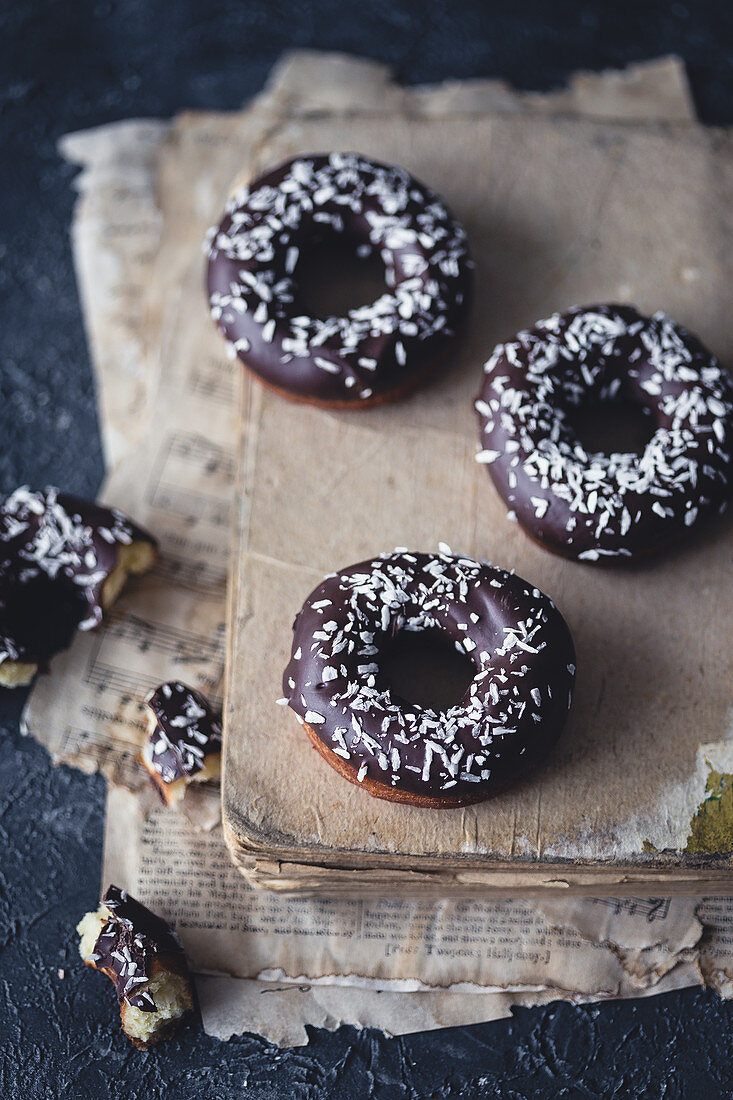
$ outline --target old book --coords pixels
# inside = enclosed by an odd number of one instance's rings
[[[239,524],[233,574],[223,801],[225,835],[233,855],[253,882],[286,889],[367,890],[588,890],[592,893],[726,891],[733,883],[731,826],[703,830],[694,824],[715,811],[718,789],[733,773],[733,743],[730,739],[731,674],[728,661],[733,547],[730,521],[722,520],[665,557],[628,569],[604,569],[563,561],[536,547],[507,517],[484,469],[474,462],[478,436],[471,402],[493,345],[536,320],[576,303],[629,300],[648,313],[660,308],[701,335],[725,363],[733,361],[727,306],[733,260],[723,242],[731,237],[732,138],[727,134],[684,127],[633,127],[509,117],[444,120],[364,119],[305,121],[283,129],[262,155],[263,168],[304,150],[349,148],[404,165],[442,194],[468,229],[477,266],[476,300],[470,329],[441,377],[405,402],[366,412],[331,412],[289,403],[248,381],[240,463],[243,495],[250,503]],[[515,570],[553,596],[569,622],[578,650],[577,695],[568,727],[547,764],[524,782],[481,806],[430,812],[373,800],[342,780],[313,752],[291,712],[275,705],[290,647],[292,619],[309,591],[324,573],[399,545],[433,551],[439,542]]]

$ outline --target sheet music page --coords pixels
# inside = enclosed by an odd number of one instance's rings
[[[162,555],[151,573],[130,584],[99,633],[80,635],[70,650],[56,658],[50,675],[38,679],[25,715],[26,728],[45,743],[56,759],[90,770],[101,770],[110,781],[136,789],[147,783],[146,773],[135,760],[145,734],[142,704],[145,695],[164,679],[179,678],[199,688],[220,703],[224,653],[226,584],[232,468],[232,438],[236,431],[236,404],[212,416],[207,398],[180,389],[162,374],[159,395],[169,411],[177,410],[148,442],[112,472],[105,486],[104,499],[128,512],[157,536]],[[59,692],[62,681],[68,690]]]
[[[333,984],[341,982],[405,992],[443,990],[465,994],[492,991],[534,992],[550,988],[558,996],[628,996],[656,986],[661,979],[681,967],[688,980],[702,981],[692,952],[703,930],[688,899],[626,899],[621,902],[575,902],[567,927],[542,912],[542,907],[531,900],[413,900],[397,898],[351,900],[287,897],[268,894],[249,887],[231,862],[220,830],[200,831],[159,806],[145,814],[136,796],[119,788],[109,787],[103,881],[124,882],[133,894],[176,923],[195,971],[262,980]],[[581,932],[572,927],[575,920],[584,925]]]
[[[515,1008],[545,1004],[558,999],[556,991],[469,993],[434,992],[396,993],[381,987],[375,989],[356,986],[302,982],[271,982],[198,975],[197,984],[205,1031],[222,1039],[247,1031],[254,1032],[281,1046],[299,1046],[308,1043],[307,1026],[332,1030],[345,1023],[362,1028],[372,1027],[393,1036],[448,1027],[464,1026],[509,1017]],[[692,964],[684,963],[661,979],[657,985],[634,993],[635,998],[656,995],[696,984],[698,974]],[[597,996],[576,994],[561,997],[575,1004],[598,1000]]]
[[[724,998],[733,998],[733,898],[703,898],[698,910],[698,915],[704,926],[705,931],[700,945],[699,958],[700,968],[706,984],[717,990]]]
[[[249,1030],[283,1047],[307,1045],[306,1025],[333,1030],[343,1024],[376,1028],[390,1036],[486,1022],[510,1016],[514,1007],[529,1007],[556,999],[551,992],[458,994],[443,992],[401,993],[382,988],[374,989],[343,985],[322,985],[306,982],[271,982],[198,975],[197,985],[205,1031],[223,1040]]]
[[[202,285],[205,215],[201,215],[184,248],[186,270],[172,286],[166,316],[146,345],[158,353],[157,376],[148,399],[148,432],[134,438],[105,481],[100,498],[122,509],[151,531],[160,542],[160,559],[149,575],[131,580],[99,633],[79,635],[70,649],[55,659],[50,673],[38,679],[26,707],[25,726],[46,745],[56,760],[103,773],[111,781],[135,790],[147,785],[147,776],[136,760],[145,732],[142,703],[149,690],[165,679],[178,678],[200,689],[220,704],[224,657],[227,573],[235,474],[234,453],[240,419],[239,398],[240,370],[220,353],[213,324],[191,323],[186,304],[194,299],[207,314]],[[186,340],[194,326],[185,363],[168,354],[170,338]],[[203,800],[210,818],[211,792],[195,791],[186,800],[187,811]],[[160,262],[162,223],[156,225],[156,262]],[[157,269],[165,276],[177,270],[174,264]],[[127,393],[131,403],[137,399],[132,385]],[[152,262],[146,276],[151,281],[156,267]],[[74,683],[73,693],[59,688]],[[252,143],[244,140],[242,157]]]
[[[399,95],[381,67],[373,67],[356,101],[343,96],[359,61],[319,58],[317,81],[308,68],[314,58],[288,58],[268,89],[271,104],[232,116],[185,116],[171,124],[125,123],[129,148],[123,158],[113,128],[69,139],[68,155],[104,170],[84,176],[75,237],[79,277],[97,373],[108,461],[125,463],[108,477],[101,498],[128,510],[160,537],[163,553],[155,572],[130,587],[100,634],[81,637],[36,686],[26,715],[28,727],[58,759],[105,774],[113,784],[139,791],[144,777],[135,759],[144,734],[139,700],[152,685],[176,675],[217,697],[221,689],[226,577],[239,374],[222,356],[215,334],[182,357],[167,352],[186,344],[188,318],[181,304],[198,298],[202,307],[200,242],[203,230],[216,215],[228,182],[276,122],[277,113],[360,109],[371,81],[373,110],[384,109],[384,96]],[[250,1026],[278,1042],[298,1041],[304,1021],[336,1027],[339,1020],[404,1030],[494,1018],[524,997],[550,997],[563,987],[577,997],[659,990],[695,980],[693,963],[674,963],[675,943],[683,953],[698,927],[687,915],[678,915],[676,936],[647,935],[647,946],[668,951],[667,963],[628,973],[617,956],[587,931],[553,934],[550,921],[529,905],[484,906],[483,915],[452,913],[453,929],[473,940],[463,960],[430,905],[399,902],[389,925],[389,902],[362,906],[357,926],[386,935],[384,950],[363,960],[369,981],[425,982],[413,955],[430,949],[429,978],[448,985],[465,979],[518,987],[553,985],[547,993],[394,993],[394,1028],[382,994],[354,1003],[351,989],[305,984],[293,1009],[293,984],[210,978],[199,987],[207,1026],[221,1035]],[[230,863],[218,828],[206,833],[154,804],[146,787],[136,798],[111,787],[104,872],[179,921],[195,966],[206,971],[347,980],[338,971],[353,971],[354,903],[293,902],[251,892]],[[414,112],[440,113],[441,94],[447,109],[519,109],[522,97],[492,82],[479,82],[464,92],[459,83],[441,92],[414,90]],[[660,117],[690,117],[689,95],[679,63],[663,60],[654,71],[628,73]],[[101,279],[102,238],[114,239],[111,180],[130,194],[128,229],[138,247],[113,253],[125,278]],[[627,99],[624,74],[607,80],[606,103]],[[564,958],[586,960],[581,981],[570,981]],[[188,810],[196,825],[213,824],[212,805]],[[300,906],[301,937],[287,937],[292,905]],[[130,370],[120,371],[117,351],[128,340]],[[166,207],[150,205],[167,173]],[[242,935],[255,950],[255,959],[241,959]],[[327,915],[332,933],[325,954],[321,933]],[[399,940],[405,917],[415,944]],[[122,341],[112,335],[117,324],[130,326]],[[501,912],[501,932],[486,941]],[[566,99],[557,109],[583,112]],[[488,942],[496,955],[482,959]]]
[[[73,255],[96,382],[101,435],[108,470],[146,434],[151,393],[156,375],[156,348],[151,345],[151,330],[144,332],[146,287],[159,241],[161,219],[155,196],[156,157],[171,124],[157,120],[129,120],[62,137],[58,150],[66,160],[82,169],[73,184],[78,193],[72,228]]]

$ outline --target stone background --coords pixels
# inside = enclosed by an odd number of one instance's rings
[[[0,16],[0,493],[25,482],[94,496],[103,472],[94,393],[69,248],[73,172],[56,154],[56,140],[65,132],[126,117],[166,117],[183,108],[232,109],[260,88],[280,52],[295,46],[347,51],[388,61],[405,83],[497,75],[528,89],[547,90],[576,68],[603,68],[676,51],[686,61],[700,117],[711,124],[733,124],[733,6],[708,0],[685,4],[648,0],[576,3],[569,0],[361,0],[1,0]],[[141,1054],[121,1035],[111,985],[79,964],[74,924],[99,896],[104,782],[50,764],[45,752],[17,730],[24,693],[3,692],[0,699],[0,1085],[1,1097],[138,1098],[308,1098],[591,1097],[719,1097],[733,1095],[732,1006],[696,989],[643,1001],[574,1009],[562,1004],[517,1012],[511,1021],[390,1040],[374,1032],[312,1032],[309,1047],[282,1052],[249,1034],[224,1044],[203,1035],[195,1023],[162,1049]]]

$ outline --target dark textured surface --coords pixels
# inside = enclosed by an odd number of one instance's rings
[[[94,395],[68,244],[73,172],[56,157],[55,140],[67,131],[123,117],[169,115],[183,107],[231,108],[259,89],[273,61],[284,48],[307,45],[350,51],[389,60],[406,82],[498,74],[528,88],[547,89],[577,67],[598,68],[674,51],[686,58],[700,115],[707,123],[733,123],[733,10],[728,3],[613,3],[523,2],[296,0],[66,0],[1,1],[0,25],[0,491],[22,482],[57,482],[70,491],[93,494],[103,474]],[[575,1009],[562,1005],[520,1012],[510,1021],[394,1041],[345,1028],[335,1034],[314,1032],[308,1049],[281,1052],[252,1036],[220,1043],[203,1036],[195,1025],[163,1049],[141,1055],[120,1034],[111,984],[79,966],[73,925],[98,896],[103,804],[103,781],[50,765],[43,750],[17,733],[22,694],[4,694],[0,708],[0,1096],[5,1097],[283,1097],[716,1097],[733,1095],[731,1010],[713,995],[693,990],[640,1002]]]

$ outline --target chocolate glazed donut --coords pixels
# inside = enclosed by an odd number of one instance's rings
[[[400,168],[379,164],[357,154],[332,153],[328,155],[301,156],[270,172],[232,196],[220,226],[211,231],[208,249],[208,289],[212,316],[235,354],[266,384],[294,398],[331,407],[364,406],[395,398],[418,384],[466,316],[472,273],[465,232],[436,195]],[[315,249],[334,233],[350,241],[361,256],[376,252],[385,267],[385,291],[374,303],[350,310],[345,316],[320,319],[307,316],[300,303],[297,266],[304,250]]]
[[[476,459],[487,465],[498,492],[522,527],[546,548],[585,562],[634,558],[662,549],[711,513],[724,510],[733,486],[733,383],[712,354],[693,335],[660,313],[646,318],[631,306],[603,305],[556,314],[496,348],[485,367],[485,377],[476,407],[479,416],[481,447]],[[591,453],[581,445],[572,425],[586,405],[618,398],[630,399],[648,413],[654,432],[641,453]]]
[[[158,554],[154,538],[117,510],[49,488],[36,493],[23,485],[0,502],[0,685],[14,687],[29,683],[37,671],[46,669],[51,658],[69,645],[75,630],[91,630],[100,624],[104,613],[114,602],[129,574],[140,574],[151,568]]]
[[[304,726],[314,746],[341,775],[378,797],[424,807],[449,807],[482,801],[525,773],[547,753],[559,737],[570,705],[575,672],[575,652],[568,627],[549,597],[515,575],[468,558],[448,554],[411,553],[401,549],[328,576],[309,596],[295,621],[292,655],[283,677],[284,699]],[[400,632],[439,632],[472,660],[476,674],[462,700],[443,712],[400,701],[380,679],[379,652]]]

